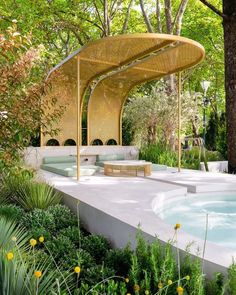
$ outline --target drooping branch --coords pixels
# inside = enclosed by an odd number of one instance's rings
[[[209,8],[214,12],[221,17],[225,19],[228,19],[229,17],[219,10],[213,5],[207,1],[205,0],[200,0],[200,2],[201,2]]]
[[[179,8],[176,15],[174,22],[173,21],[172,33],[174,33],[174,29],[175,29],[175,33],[176,35],[180,35],[181,31],[182,23],[183,16],[187,6],[189,0],[182,0],[179,6]]]
[[[158,0],[156,0],[156,11],[157,25],[157,29],[159,33],[162,33],[162,29],[161,16],[161,10],[160,1]]]
[[[126,15],[123,25],[121,33],[123,34],[126,33],[128,27],[128,23],[130,15],[131,8],[133,4],[133,1],[135,0],[131,0],[128,6]]]
[[[148,17],[144,8],[144,5],[143,0],[140,0],[140,5],[144,19],[149,33],[153,33],[154,31],[152,27],[151,23]]]
[[[172,30],[172,7],[171,0],[165,0],[165,11],[166,21],[166,25],[167,33],[170,34],[171,34]]]

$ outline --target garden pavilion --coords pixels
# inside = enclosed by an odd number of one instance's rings
[[[133,87],[144,82],[158,79],[173,73],[179,73],[178,94],[176,101],[176,106],[179,110],[178,123],[179,151],[179,169],[180,167],[180,160],[181,146],[180,142],[181,114],[181,102],[180,97],[181,87],[181,82],[180,72],[194,66],[203,60],[205,53],[204,48],[198,43],[194,41],[183,37],[173,35],[146,33],[139,34],[119,35],[105,38],[89,43],[70,55],[51,70],[49,76],[53,77],[54,74],[59,71],[63,74],[63,79],[56,75],[52,85],[52,91],[57,88],[67,92],[62,101],[58,101],[59,104],[67,106],[59,125],[60,131],[56,139],[61,145],[69,138],[74,140],[77,144],[77,177],[79,180],[80,162],[80,149],[82,134],[82,115],[85,103],[83,102],[88,101],[87,110],[87,144],[92,145],[95,141],[99,140],[102,144],[106,144],[110,141],[122,146],[122,117],[123,107],[127,97]],[[44,146],[50,138],[41,132],[41,146]],[[88,88],[90,89],[88,98]]]

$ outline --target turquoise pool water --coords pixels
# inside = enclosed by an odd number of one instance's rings
[[[206,223],[206,216],[208,213],[208,229],[207,240],[226,247],[236,250],[236,193],[232,194],[226,194],[212,193],[210,194],[192,194],[182,197],[172,198],[160,203],[155,211],[159,216],[172,226],[177,223],[181,223],[182,230],[199,238],[204,239]]]

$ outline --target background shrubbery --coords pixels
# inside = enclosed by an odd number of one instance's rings
[[[163,164],[172,167],[177,167],[177,153],[162,143],[157,143],[159,144],[147,145],[140,148],[139,158],[145,160],[153,162],[151,163]],[[204,154],[203,150],[199,147],[193,147],[189,150],[182,151],[181,164],[183,168],[199,170],[200,166],[200,162],[205,161],[203,160],[210,161],[220,161],[224,160],[223,156],[217,151],[213,151],[205,150],[205,154]]]

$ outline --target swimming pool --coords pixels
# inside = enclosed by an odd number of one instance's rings
[[[201,239],[204,239],[206,224],[206,216],[208,213],[208,229],[207,240],[222,246],[236,250],[236,192],[232,193],[228,193],[188,194],[186,196],[178,197],[164,198],[160,197],[159,202],[156,202],[155,213],[162,219],[169,224],[172,225],[176,223],[181,223],[183,230],[188,233]]]

